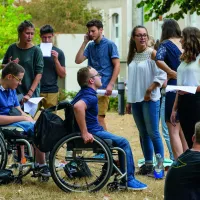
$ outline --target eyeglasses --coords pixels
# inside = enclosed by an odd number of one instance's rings
[[[91,78],[97,77],[95,76],[101,77],[101,75],[102,74],[98,73],[97,74],[90,77]]]
[[[14,75],[12,73],[12,75],[19,83],[22,82],[22,79],[20,79]]]
[[[139,34],[134,36],[138,37],[143,38],[141,37],[145,38],[149,36],[146,34]]]

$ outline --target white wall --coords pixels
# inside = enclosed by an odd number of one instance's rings
[[[67,74],[64,85],[65,85],[65,89],[68,91],[78,91],[80,88],[77,82],[77,71],[82,67],[87,66],[87,61],[85,61],[81,64],[77,65],[75,62],[75,57],[83,41],[84,35],[85,34],[59,34],[57,35],[56,36],[56,46],[61,49],[62,49],[65,55],[66,62],[65,60],[65,62]],[[62,85],[62,84],[63,83],[59,84]]]

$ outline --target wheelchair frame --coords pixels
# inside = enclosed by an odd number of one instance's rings
[[[17,132],[23,132],[23,129],[16,127],[5,126],[0,128],[0,169],[4,169],[6,168],[11,169],[14,173],[15,180],[13,180],[17,183],[22,183],[22,178],[27,175],[32,171],[33,173],[32,177],[36,177],[40,180],[38,181],[47,182],[49,178],[50,177],[44,177],[39,174],[38,173],[36,169],[35,162],[34,164],[35,159],[33,155],[31,144],[32,144],[32,140],[31,139],[29,140],[24,138],[20,138],[15,136],[12,137],[12,135],[8,137],[6,135],[5,131],[10,131],[11,135],[13,131],[13,134]],[[27,157],[27,162],[24,164],[20,163],[21,156],[20,153],[16,155],[16,151],[20,151],[18,147],[21,145],[25,145],[27,149],[28,159]],[[14,163],[8,163],[8,157],[10,157],[10,155],[13,162]],[[35,156],[35,151],[34,154]]]

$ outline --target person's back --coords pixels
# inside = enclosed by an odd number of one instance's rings
[[[200,196],[200,152],[188,150],[182,154],[172,165],[167,174],[165,182],[165,200],[198,200]]]
[[[198,122],[195,126],[195,133],[192,138],[193,142],[193,145],[191,149],[186,150],[183,154],[178,157],[176,161],[175,160],[167,174],[165,182],[165,188],[164,192],[165,200],[199,200],[200,198],[200,144],[200,122]]]

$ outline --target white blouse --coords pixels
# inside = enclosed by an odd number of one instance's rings
[[[141,53],[135,53],[135,55],[131,63],[129,64],[128,69],[128,90],[127,99],[128,103],[132,103],[141,102],[145,99],[144,98],[146,91],[153,82],[155,82],[159,83],[161,87],[167,78],[167,77],[166,73],[162,70],[158,68],[154,60],[151,59],[151,57],[153,50],[154,49],[148,48],[143,52]],[[160,89],[161,88],[157,87],[151,92],[151,99],[152,101],[156,101],[160,99]]]
[[[184,86],[200,86],[200,53],[196,58],[196,60],[189,63],[182,61],[177,70],[177,85]]]

